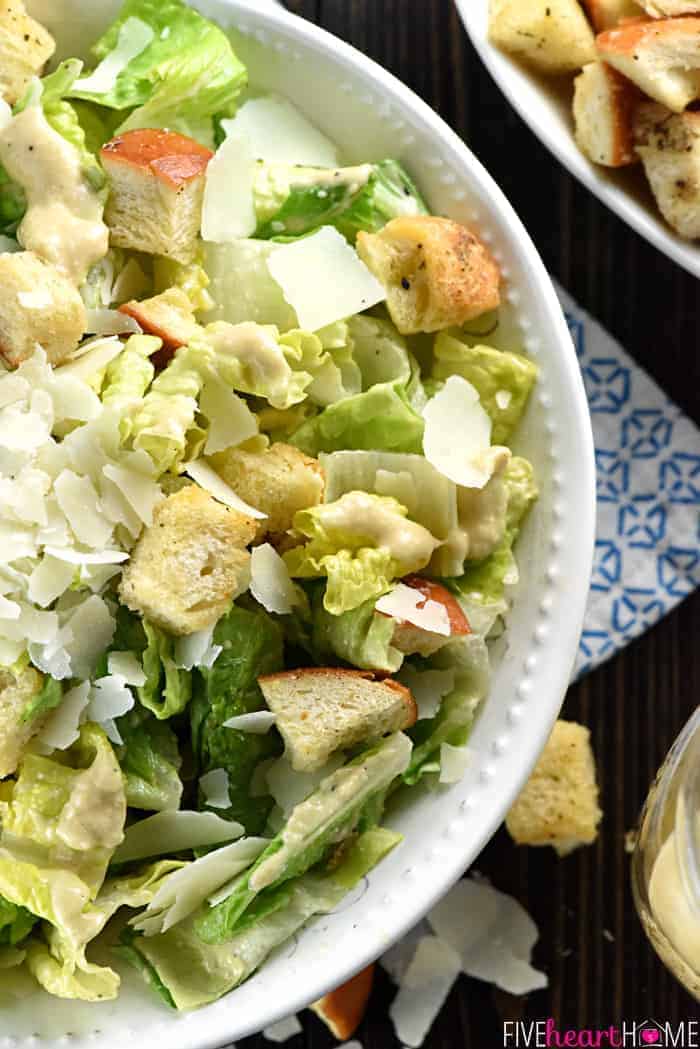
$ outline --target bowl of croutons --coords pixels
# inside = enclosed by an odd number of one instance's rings
[[[583,184],[642,236],[691,273],[700,276],[700,115],[696,109],[700,93],[700,2],[692,0],[495,0],[456,0],[470,38],[500,88],[534,133]]]
[[[0,1040],[3,1048],[201,1049],[238,1040],[318,1000],[374,960],[423,916],[462,874],[505,818],[549,738],[574,664],[587,596],[594,537],[594,457],[588,409],[574,347],[550,279],[513,209],[472,153],[424,103],[365,56],[289,13],[236,0],[59,2],[9,0],[0,12],[0,362],[0,489],[4,495],[0,563]],[[595,834],[591,810],[572,806],[553,822],[547,803],[521,821],[517,840],[570,846]]]

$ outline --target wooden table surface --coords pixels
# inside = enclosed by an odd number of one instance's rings
[[[541,931],[534,962],[549,974],[550,987],[523,1000],[509,997],[480,982],[461,977],[426,1042],[427,1049],[495,1049],[503,1045],[502,1020],[556,1018],[559,1027],[604,1027],[626,1020],[680,1021],[699,1016],[700,1010],[667,973],[643,938],[631,898],[624,832],[633,827],[653,775],[682,724],[700,700],[700,592],[638,641],[569,691],[563,714],[590,726],[598,760],[605,817],[599,843],[560,862],[550,850],[516,850],[502,830],[475,864],[497,887],[516,896],[531,912]],[[466,37],[451,0],[288,0],[287,7],[358,47],[408,84],[464,138],[514,204],[551,273],[621,341],[690,417],[700,423],[700,316],[697,282],[625,226],[559,165],[513,112],[483,67]],[[366,1049],[394,1049],[399,1046],[386,1013],[394,990],[383,972],[378,977],[367,1017],[357,1036]],[[326,1049],[335,1043],[315,1016],[304,1015],[304,1033],[286,1044],[292,1049]],[[250,1049],[271,1045],[260,1037],[238,1044]]]

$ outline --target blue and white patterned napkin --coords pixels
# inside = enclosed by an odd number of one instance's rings
[[[596,448],[598,517],[592,585],[576,667],[577,677],[594,668],[661,619],[700,584],[700,431],[608,333],[557,286],[581,366],[590,407]]]

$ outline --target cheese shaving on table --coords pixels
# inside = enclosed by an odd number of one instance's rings
[[[263,1029],[263,1036],[269,1041],[280,1044],[285,1042],[297,1034],[301,1033],[303,1029],[301,1023],[296,1015],[292,1015],[281,1020]]]
[[[428,632],[448,636],[451,632],[450,622],[448,612],[442,604],[426,598],[420,591],[399,582],[392,590],[378,600],[375,606],[376,610],[392,617],[401,622],[408,622],[415,626]]]
[[[499,466],[508,461],[511,453],[507,448],[491,445],[491,420],[480,402],[476,388],[461,376],[451,375],[438,393],[429,400],[423,411],[425,426],[423,445],[425,457],[441,474],[458,485],[469,488],[483,488]]]
[[[436,935],[460,956],[463,971],[468,975],[494,984],[506,992],[517,995],[523,995],[547,986],[548,981],[545,974],[533,968],[530,963],[531,953],[539,935],[536,925],[520,903],[512,897],[497,890],[485,881],[471,877],[460,881],[429,913],[428,920]]]
[[[403,976],[399,991],[389,1010],[397,1036],[403,1045],[413,1049],[422,1045],[424,1040],[460,973],[461,960],[457,952],[434,936],[425,936],[419,942],[412,960]]]
[[[205,804],[213,808],[225,809],[230,806],[229,783],[228,773],[222,767],[211,771],[200,777],[199,785],[204,797]]]

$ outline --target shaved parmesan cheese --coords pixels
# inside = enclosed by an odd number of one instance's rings
[[[211,771],[200,777],[199,784],[206,804],[213,808],[228,808],[230,804],[229,785],[228,773],[224,769],[220,768]]]
[[[455,679],[455,669],[419,671],[406,662],[397,675],[397,680],[410,690],[416,702],[418,709],[418,720],[433,718],[438,712],[443,698],[454,689]]]
[[[102,598],[97,595],[91,595],[80,603],[67,621],[73,638],[64,646],[69,657],[73,676],[80,678],[89,678],[100,658],[112,640],[115,627],[115,621],[108,607]]]
[[[504,411],[508,409],[512,400],[512,392],[505,390],[498,390],[495,395],[495,401],[498,408]]]
[[[66,561],[50,556],[45,556],[29,576],[27,593],[30,600],[43,608],[47,607],[70,587],[75,575],[75,567]]]
[[[87,709],[87,719],[99,723],[114,719],[123,715],[134,707],[134,696],[122,677],[114,674],[97,679],[92,686],[89,705]]]
[[[205,455],[211,455],[242,443],[258,433],[258,424],[256,416],[251,412],[245,400],[222,383],[214,380],[206,383],[202,391],[199,402],[199,409],[209,422],[209,431],[204,449]]]
[[[17,619],[20,617],[21,611],[20,605],[15,602],[11,601],[4,597],[0,597],[0,619]]]
[[[108,671],[110,675],[121,677],[126,685],[140,686],[146,683],[146,676],[141,662],[133,652],[127,651],[111,651],[108,656]]]
[[[263,1036],[269,1041],[279,1044],[284,1043],[297,1034],[302,1032],[303,1028],[296,1015],[292,1015],[281,1020],[263,1029]]]
[[[457,747],[445,742],[440,747],[440,771],[439,782],[443,784],[452,784],[461,780],[472,757],[472,751],[466,746]]]
[[[87,324],[86,331],[94,334],[103,336],[125,334],[137,334],[142,332],[142,328],[134,318],[117,310],[100,308],[87,310]]]
[[[163,883],[144,913],[130,922],[148,936],[164,932],[191,914],[215,891],[235,878],[252,864],[269,843],[265,838],[244,838],[208,854],[170,875]]]
[[[385,290],[341,234],[331,226],[324,226],[316,233],[280,247],[271,254],[267,263],[270,274],[279,285],[287,302],[296,312],[300,327],[314,331],[368,309],[386,298]]]
[[[380,957],[379,962],[383,969],[387,972],[394,984],[399,985],[403,982],[403,978],[413,959],[419,942],[428,935],[430,935],[430,928],[425,920],[421,920],[387,951]]]
[[[442,474],[457,484],[469,488],[483,488],[499,465],[511,455],[507,449],[491,446],[491,420],[480,403],[477,389],[461,376],[451,375],[443,387],[427,404],[423,411],[425,426],[423,445],[426,459]]]
[[[459,954],[445,943],[433,936],[427,936],[419,941],[414,957],[405,973],[398,993],[388,1010],[398,1038],[404,1046],[417,1047],[422,1045],[426,1036],[460,973],[461,963]]]
[[[377,611],[393,617],[400,622],[408,622],[425,631],[449,637],[451,631],[449,616],[446,608],[438,602],[427,600],[420,591],[399,582],[392,590],[378,600],[375,607]]]
[[[154,479],[126,466],[120,466],[106,465],[103,470],[104,476],[114,483],[142,522],[147,525],[152,524],[154,507],[163,500],[163,492]]]
[[[341,753],[335,752],[323,768],[311,773],[301,773],[293,770],[288,760],[284,756],[272,763],[267,771],[266,778],[270,794],[285,816],[298,804],[309,796],[320,784],[323,780],[343,764],[344,759]]]
[[[438,937],[461,957],[462,970],[468,975],[494,984],[508,993],[522,995],[547,986],[547,976],[530,965],[531,952],[538,938],[537,927],[520,903],[512,897],[500,892],[484,881],[468,878],[460,881],[429,913],[428,920]]]
[[[237,496],[233,490],[213,469],[205,460],[200,459],[186,464],[185,471],[198,485],[207,491],[218,501],[254,519],[266,519],[267,515],[250,506]]]
[[[222,646],[213,644],[213,636],[215,625],[211,627],[179,638],[175,642],[174,655],[176,666],[181,669],[191,670],[195,667],[203,667],[210,668],[215,662],[222,650]]]
[[[101,94],[112,92],[121,73],[131,61],[145,50],[154,38],[153,30],[143,21],[135,17],[129,17],[121,27],[116,45],[89,75],[76,81],[73,87],[73,92]]]
[[[257,166],[251,143],[247,136],[234,133],[228,135],[207,166],[202,214],[201,234],[204,241],[223,243],[250,236],[254,233],[257,223],[254,195]]]
[[[74,565],[105,565],[118,564],[128,560],[129,554],[121,550],[107,549],[100,551],[81,551],[71,547],[55,547],[47,545],[44,552],[58,560]]]
[[[325,167],[337,167],[339,160],[337,150],[333,143],[314,126],[300,111],[284,98],[275,95],[262,98],[252,99],[243,104],[232,119],[220,122],[228,136],[245,136],[249,141],[253,157],[271,163]]]
[[[111,336],[92,341],[89,346],[89,351],[67,362],[56,369],[56,375],[61,377],[68,376],[79,379],[85,382],[93,375],[103,369],[122,352],[123,346],[117,336]]]
[[[71,470],[63,470],[54,483],[54,490],[60,507],[67,519],[76,537],[88,546],[95,548],[104,547],[112,537],[112,527],[102,514],[98,495],[89,478],[79,476]]]
[[[269,612],[283,615],[291,613],[299,598],[295,586],[291,580],[287,566],[281,557],[271,545],[266,543],[254,548],[251,555],[251,579],[250,590],[257,601]]]
[[[39,742],[50,749],[65,749],[73,744],[79,737],[79,726],[90,697],[90,682],[83,682],[66,692],[60,704],[50,715],[38,736]]]
[[[270,711],[263,710],[235,716],[222,723],[224,727],[254,734],[266,734],[276,721],[276,714]]]
[[[244,830],[240,823],[225,820],[213,813],[181,810],[162,812],[133,824],[126,829],[124,840],[114,853],[113,862],[120,863],[165,854],[175,853],[200,847],[220,844],[242,837]]]

